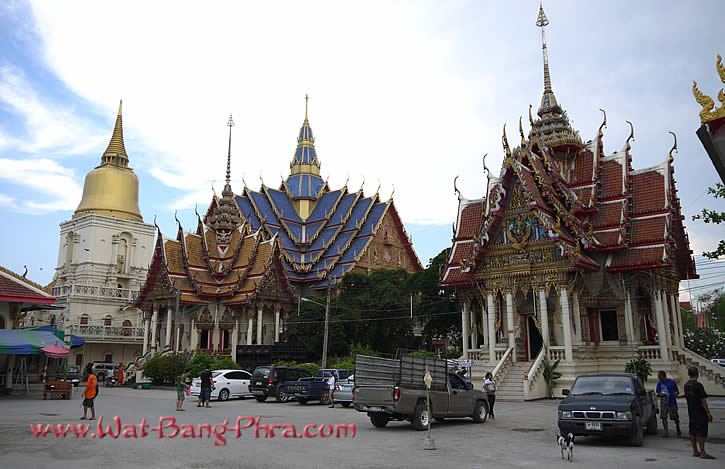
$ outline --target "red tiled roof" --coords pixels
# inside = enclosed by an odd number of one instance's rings
[[[609,160],[602,163],[599,178],[601,182],[601,199],[607,199],[623,195],[623,185],[622,181],[623,175],[623,169],[621,164],[615,160]]]
[[[616,230],[612,231],[608,231],[597,233],[595,232],[594,234],[596,238],[600,243],[604,247],[610,247],[619,244],[621,232],[620,230]]]
[[[470,258],[473,246],[473,242],[465,242],[467,243],[460,242],[454,243],[454,249],[453,256],[448,263],[457,265],[461,260]]]
[[[592,173],[594,154],[590,151],[581,151],[577,156],[574,163],[574,168],[571,173],[570,184],[580,184],[592,182]]]
[[[22,279],[22,277],[6,269],[0,270],[0,301],[25,302],[36,302],[46,304],[51,304],[55,303],[55,298],[42,291],[42,287],[36,285]]]
[[[664,246],[653,246],[655,247],[637,248],[633,248],[615,252],[613,256],[609,269],[613,269],[625,267],[631,267],[658,264],[663,262],[664,252]]]
[[[664,176],[655,170],[647,172],[632,175],[633,211],[634,214],[642,214],[652,212],[661,211],[666,209],[666,197]]]
[[[484,205],[482,200],[474,203],[470,203],[463,208],[460,219],[457,233],[458,239],[468,239],[480,231],[483,221],[482,213]]]
[[[643,219],[633,219],[631,222],[631,239],[632,243],[640,243],[658,241],[664,241],[666,222],[666,215]]]
[[[625,200],[603,204],[597,204],[598,212],[592,216],[591,221],[592,226],[595,228],[610,226],[618,226],[621,224]]]
[[[574,188],[573,190],[582,206],[585,207],[591,207],[593,200],[593,192],[595,185],[590,187]]]

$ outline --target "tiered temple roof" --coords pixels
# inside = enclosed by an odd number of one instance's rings
[[[660,165],[633,171],[630,142],[634,135],[633,129],[623,149],[608,155],[604,153],[602,128],[606,125],[606,115],[594,139],[584,143],[570,125],[566,113],[557,102],[552,91],[544,38],[545,87],[538,119],[534,122],[529,111],[531,127],[527,142],[520,124],[522,145],[510,151],[504,127],[504,146],[505,156],[499,177],[489,175],[486,196],[481,199],[469,200],[459,195],[459,207],[449,259],[441,281],[445,286],[470,285],[473,270],[482,263],[489,244],[517,237],[503,225],[503,216],[508,204],[523,203],[544,227],[536,239],[550,239],[558,246],[558,255],[582,271],[624,272],[666,267],[675,267],[681,279],[697,278],[675,184],[672,152],[676,149],[676,144]],[[514,201],[514,189],[518,189],[523,201]],[[541,9],[540,18],[542,25],[549,24]]]

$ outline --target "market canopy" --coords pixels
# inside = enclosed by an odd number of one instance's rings
[[[45,353],[49,358],[65,358],[69,355],[69,351],[63,347],[59,345],[53,344],[54,345],[47,346],[42,348],[41,351]]]
[[[43,354],[42,348],[52,345],[57,345],[63,348],[64,342],[53,333],[47,330],[19,329],[0,329],[0,354],[12,354],[16,355],[39,354]]]
[[[63,340],[65,339],[65,335],[63,331],[57,329],[51,326],[43,326],[37,327],[31,330],[47,331],[51,332],[59,338]],[[85,340],[81,337],[75,335],[71,335],[71,342],[70,347],[75,348],[81,346],[85,344]]]

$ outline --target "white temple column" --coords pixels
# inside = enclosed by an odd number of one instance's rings
[[[111,258],[112,272],[114,273],[114,277],[118,272],[118,254],[120,239],[120,235],[116,234],[112,236],[112,247]],[[117,285],[113,285],[114,288]]]
[[[257,328],[257,345],[261,345],[263,341],[263,306],[261,303],[258,307]]]
[[[660,350],[661,358],[666,360],[668,356],[668,347],[667,340],[668,332],[666,328],[666,324],[664,319],[664,315],[661,298],[661,294],[658,290],[654,295],[655,308],[656,316],[658,339]]]
[[[128,259],[126,260],[125,265],[126,273],[130,272],[132,268],[136,266],[135,257],[136,248],[137,244],[137,237],[133,237],[129,249]]]
[[[547,298],[547,294],[546,290],[539,290],[538,294],[539,296],[540,322],[542,330],[541,330],[543,346],[548,350],[550,344],[549,329],[548,313]],[[546,356],[548,357],[548,352]]]
[[[252,309],[248,307],[247,311],[248,319],[248,324],[246,342],[247,345],[252,345],[253,343],[253,319],[254,313]]]
[[[191,319],[190,328],[190,349],[195,352],[198,347],[198,332],[196,328],[195,319],[193,318]]]
[[[581,321],[580,308],[578,296],[577,292],[573,292],[572,295],[573,319],[574,329],[573,334],[574,340],[574,344],[578,345],[582,345],[581,328]]]
[[[165,337],[165,342],[164,347],[170,347],[171,343],[172,325],[172,308],[168,306],[167,311],[167,321]]]
[[[666,343],[668,352],[671,348],[672,344],[672,338],[671,317],[669,313],[669,310],[666,292],[662,289],[659,293],[660,302],[662,307],[664,321],[665,327]],[[664,359],[669,359],[669,351],[667,355],[662,357]]]
[[[511,292],[507,292],[505,297],[506,299],[507,321],[508,347],[511,348],[515,347],[514,326],[513,296]],[[512,358],[513,362],[517,362],[517,355],[514,350],[512,354]]]
[[[478,326],[477,315],[473,307],[473,299],[469,304],[469,316],[472,324],[471,333],[471,349],[475,350],[479,348],[478,339]]]
[[[177,352],[182,350],[181,341],[182,340],[181,333],[181,323],[175,325],[175,349]]]
[[[144,356],[148,351],[149,347],[149,320],[144,318],[143,329],[144,333],[143,346],[143,352]]]
[[[153,310],[151,322],[151,349],[156,351],[157,347],[157,334],[158,314],[158,310],[159,306],[156,304],[153,305]]]
[[[572,337],[571,332],[571,317],[567,290],[563,286],[560,290],[560,301],[562,316],[562,320],[565,351],[565,360],[569,362],[573,361]]]
[[[276,304],[274,309],[275,327],[274,339],[275,343],[279,342],[280,338],[279,334],[280,324],[280,318],[281,306],[280,304]]]
[[[672,307],[675,312],[675,319],[677,326],[678,330],[676,343],[679,348],[684,348],[684,331],[682,326],[678,295],[679,294],[675,293],[670,296]]]
[[[231,345],[232,348],[231,355],[232,360],[235,362],[237,361],[237,350],[239,334],[239,319],[235,317],[234,321],[234,325],[232,334]]]
[[[462,352],[463,350],[462,359],[468,359],[468,355],[469,349],[468,343],[470,338],[470,332],[469,328],[470,324],[469,301],[465,299],[462,303]]]
[[[488,331],[489,353],[489,361],[491,364],[496,363],[495,346],[496,348],[495,308],[494,298],[492,294],[487,294],[488,326]]]
[[[485,302],[479,302],[481,310],[481,316],[482,334],[481,332],[483,344],[485,346],[489,345],[488,334],[488,325],[487,314],[485,306]]]
[[[625,288],[625,328],[628,340],[627,339],[628,344],[635,344],[636,342],[634,334],[633,309],[632,304],[631,294],[630,290]]]

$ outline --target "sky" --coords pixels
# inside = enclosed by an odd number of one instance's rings
[[[0,219],[0,264],[21,273],[27,264],[28,278],[43,284],[51,282],[58,256],[60,222],[70,219],[80,200],[85,174],[99,164],[113,128],[119,101],[123,99],[124,136],[130,163],[140,180],[140,206],[145,222],[156,220],[164,233],[175,233],[174,211],[186,228],[195,226],[194,207],[207,208],[214,186],[221,193],[226,163],[228,115],[232,112],[235,123],[232,139],[232,188],[276,186],[287,176],[309,94],[309,118],[322,171],[333,189],[344,185],[386,198],[394,191],[394,201],[423,265],[450,244],[458,201],[452,187],[455,176],[464,198],[480,198],[486,190],[481,157],[488,152],[487,166],[501,167],[503,124],[515,142],[520,115],[528,133],[528,105],[538,106],[544,88],[540,29],[536,27],[538,1],[213,2],[75,2],[70,9],[65,2],[9,0],[0,5]],[[725,53],[721,2],[631,1],[548,1],[543,5],[551,24],[546,29],[553,90],[584,140],[595,137],[605,108],[609,125],[604,131],[605,155],[620,150],[630,132],[626,120],[633,122],[636,136],[631,151],[635,170],[664,162],[672,145],[671,130],[678,135],[679,152],[675,155],[675,177],[694,254],[714,249],[725,229],[690,219],[704,207],[725,210],[725,203],[705,194],[718,177],[696,134],[700,108],[692,94],[692,79],[712,98],[722,86],[715,68],[716,55]],[[706,268],[698,285],[702,291],[725,281],[725,266],[697,259]]]

